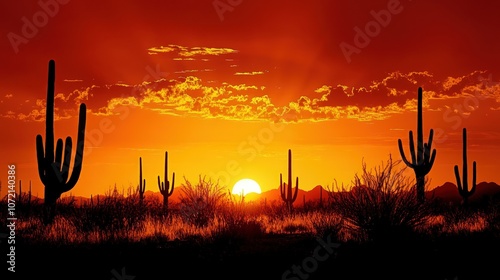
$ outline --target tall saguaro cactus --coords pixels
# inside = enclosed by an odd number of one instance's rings
[[[68,136],[65,142],[60,138],[57,141],[54,152],[54,102],[55,80],[55,60],[50,60],[49,65],[46,113],[46,123],[45,148],[41,134],[36,135],[36,146],[38,169],[39,176],[44,186],[44,206],[45,212],[44,219],[45,223],[51,223],[55,215],[55,207],[57,199],[60,198],[61,194],[70,190],[75,186],[79,178],[82,169],[84,146],[86,119],[86,106],[83,102],[79,108],[79,118],[78,125],[77,144],[73,167],[70,177],[69,173],[72,149],[72,138]]]
[[[174,171],[172,177],[172,181],[171,185],[168,179],[168,153],[169,152],[165,151],[165,155],[164,176],[164,182],[161,182],[160,176],[158,176],[158,185],[161,195],[162,193],[163,199],[163,205],[165,212],[165,214],[168,214],[168,198],[173,194],[174,188],[175,177],[175,173]]]
[[[280,192],[282,200],[284,201],[289,212],[291,213],[293,209],[293,204],[295,201],[297,197],[298,193],[298,184],[299,180],[297,176],[296,181],[295,189],[296,190],[292,191],[292,159],[291,149],[289,149],[288,152],[288,183],[283,183],[282,179],[282,175],[280,172]]]
[[[473,162],[472,181],[472,185],[469,191],[468,184],[468,175],[467,152],[467,141],[466,128],[463,128],[463,168],[462,175],[463,183],[460,179],[460,174],[458,165],[455,165],[454,168],[455,177],[456,177],[458,191],[462,199],[463,206],[468,206],[468,198],[473,195],[476,189],[476,161]]]
[[[422,106],[422,89],[420,86],[418,89],[417,128],[417,147],[416,151],[413,138],[413,131],[409,130],[409,141],[411,157],[411,163],[406,157],[403,149],[402,140],[398,138],[398,143],[399,149],[402,159],[406,165],[414,170],[416,178],[416,192],[418,201],[422,203],[425,199],[425,177],[430,171],[434,162],[436,154],[436,150],[434,148],[431,155],[431,151],[433,136],[433,130],[431,128],[427,144],[423,142],[423,129]]]
[[[139,183],[138,188],[139,198],[140,204],[142,204],[144,199],[144,195],[146,186],[146,179],[143,179],[142,172],[142,157],[140,157],[139,160]]]

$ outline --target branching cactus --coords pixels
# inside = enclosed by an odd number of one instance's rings
[[[411,157],[411,163],[406,157],[403,149],[402,140],[398,138],[398,143],[399,149],[402,159],[406,165],[414,170],[416,178],[416,192],[418,201],[422,203],[425,199],[425,177],[430,171],[433,165],[436,155],[436,151],[434,148],[431,155],[431,151],[433,136],[433,129],[430,130],[429,138],[427,143],[424,143],[423,138],[422,103],[422,88],[418,87],[418,101],[417,124],[417,147],[416,151],[413,136],[413,131],[410,130],[409,135],[409,142]]]
[[[164,176],[164,182],[161,182],[160,176],[158,176],[158,185],[161,195],[162,193],[163,199],[163,205],[165,212],[165,214],[168,214],[168,201],[169,197],[173,194],[174,189],[175,177],[175,172],[173,172],[171,185],[168,179],[168,153],[166,150],[165,155]]]
[[[280,172],[280,192],[282,200],[284,201],[289,212],[290,213],[292,212],[293,208],[293,204],[295,201],[297,197],[298,193],[298,188],[299,180],[297,176],[296,181],[295,189],[296,190],[292,191],[292,163],[291,158],[292,156],[290,148],[288,151],[288,183],[283,183],[282,179],[282,175]]]
[[[140,156],[139,161],[139,183],[138,187],[139,199],[140,203],[142,204],[144,200],[144,196],[146,185],[146,179],[143,179],[142,172],[142,159]]]
[[[70,190],[75,186],[79,178],[82,169],[84,146],[86,119],[86,105],[82,103],[79,109],[79,115],[77,141],[76,151],[74,160],[73,169],[69,177],[69,173],[73,143],[72,138],[68,136],[64,142],[61,138],[58,139],[54,151],[54,102],[55,80],[55,61],[49,60],[49,66],[47,96],[46,116],[45,150],[42,135],[36,135],[36,146],[38,169],[39,176],[44,186],[44,223],[51,223],[55,215],[55,209],[56,201],[60,198],[61,194]]]
[[[462,183],[460,179],[460,174],[458,165],[454,165],[454,171],[457,183],[458,192],[462,198],[462,202],[463,206],[467,206],[469,197],[475,193],[476,187],[476,161],[473,162],[472,181],[472,185],[469,191],[468,184],[468,175],[467,152],[467,142],[466,128],[463,128],[463,158]]]

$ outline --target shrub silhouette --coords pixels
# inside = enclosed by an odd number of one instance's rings
[[[414,183],[404,175],[405,168],[398,168],[401,161],[393,162],[391,156],[386,164],[383,164],[372,170],[368,170],[365,162],[362,163],[362,175],[356,174],[350,192],[343,188],[328,192],[331,197],[332,208],[343,217],[347,228],[354,236],[354,238],[363,241],[384,241],[399,240],[411,237],[416,230],[426,222],[426,218],[431,214],[426,204],[418,201],[416,193],[412,190]]]
[[[58,138],[54,152],[54,102],[55,80],[55,60],[50,60],[49,65],[46,112],[46,121],[45,150],[41,134],[36,135],[36,146],[38,169],[39,176],[44,186],[44,200],[45,224],[52,223],[55,213],[56,200],[60,198],[61,194],[70,190],[75,186],[79,178],[82,169],[84,145],[86,120],[86,105],[82,103],[79,109],[79,115],[77,145],[73,166],[73,170],[69,177],[69,168],[71,159],[72,147],[72,137],[67,137],[64,144],[62,138]],[[63,147],[64,149],[64,157],[63,154]]]
[[[224,189],[226,189],[217,183],[200,175],[198,184],[193,184],[184,177],[185,183],[180,186],[180,213],[184,220],[197,227],[202,227],[207,226],[212,219],[219,213],[224,204],[224,200],[226,196]]]

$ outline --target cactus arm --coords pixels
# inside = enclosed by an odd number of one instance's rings
[[[424,148],[423,163],[427,165],[430,171],[433,165],[436,153],[436,151],[437,150],[433,149],[432,154],[430,152],[432,148],[433,136],[434,132],[433,129],[430,129],[430,133],[429,135],[428,142],[426,143],[424,143]]]
[[[172,194],[174,190],[175,176],[175,172],[173,172],[172,181],[171,187],[170,189],[169,196],[172,195]]]
[[[46,159],[44,155],[43,140],[41,135],[37,135],[36,138],[36,142],[37,160],[38,170],[39,176],[43,185],[46,186],[48,185],[48,181],[45,172],[46,163]]]
[[[64,159],[61,171],[63,180],[64,182],[67,181],[69,173],[69,169],[70,165],[72,148],[72,139],[71,137],[67,137],[66,139],[64,151]]]
[[[454,168],[455,177],[457,182],[457,186],[458,190],[461,195],[463,190],[461,181],[460,176],[459,169],[458,165],[455,165]]]
[[[160,176],[158,176],[158,186],[161,193],[163,194],[164,189],[164,185],[162,181],[161,183]]]
[[[400,139],[398,139],[398,144],[400,153],[404,163],[409,167],[412,168],[414,168],[416,164],[416,159],[414,143],[413,137],[413,133],[411,130],[409,133],[409,142],[411,158],[411,162],[409,161],[405,155],[404,150],[402,144],[402,140]]]
[[[81,173],[83,161],[84,145],[85,139],[86,117],[86,106],[83,102],[80,106],[77,141],[76,153],[75,154],[73,169],[70,179],[66,185],[69,189],[73,188],[76,184],[78,180]]]
[[[290,201],[295,202],[296,199],[298,195],[298,183],[299,179],[297,176],[296,180],[296,184],[292,200]]]
[[[63,146],[63,140],[59,138],[57,141],[56,145],[55,156],[55,163],[56,163],[58,168],[60,168],[62,162]]]
[[[471,195],[475,192],[476,188],[476,161],[474,161],[473,164],[473,172],[472,177],[473,175],[472,183],[472,187],[470,191]]]
[[[402,140],[400,139],[398,139],[398,143],[399,151],[403,161],[406,165],[410,167],[411,165],[411,164],[406,157],[402,144]]]
[[[286,200],[285,186],[286,184],[284,185],[282,181],[282,175],[280,172],[280,193],[281,197],[285,202]]]
[[[406,157],[405,153],[403,149],[403,144],[401,140],[402,139],[398,139],[399,152],[401,155],[401,159],[402,157],[403,161],[408,167],[413,168],[413,163],[410,162]],[[413,140],[411,140],[413,138],[410,138],[410,147],[413,145]],[[412,159],[414,154],[412,151]]]

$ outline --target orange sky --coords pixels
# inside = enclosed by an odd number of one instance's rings
[[[78,104],[85,102],[88,108],[84,165],[79,182],[70,193],[77,196],[104,193],[116,184],[120,189],[138,185],[138,164],[141,155],[148,190],[157,190],[156,176],[163,175],[163,152],[169,151],[170,174],[175,170],[177,187],[184,177],[194,182],[200,174],[219,179],[230,187],[241,178],[253,178],[266,190],[278,187],[280,173],[286,173],[287,149],[293,151],[293,176],[299,176],[301,188],[308,190],[319,184],[330,186],[334,179],[348,184],[359,169],[363,159],[371,166],[380,164],[391,156],[400,160],[397,141],[400,137],[408,154],[408,131],[416,129],[416,96],[419,85],[424,89],[424,139],[428,137],[430,127],[435,130],[436,161],[429,175],[432,187],[454,180],[453,166],[461,163],[461,128],[468,128],[468,165],[477,160],[478,181],[500,181],[497,159],[500,151],[500,67],[500,45],[497,14],[500,4],[495,2],[445,1],[350,1],[127,1],[46,1],[32,3],[2,2],[0,8],[8,13],[2,16],[0,50],[0,119],[2,131],[0,164],[4,166],[5,174],[1,177],[4,196],[8,164],[17,164],[17,179],[32,181],[35,194],[43,195],[43,187],[37,174],[35,136],[40,133],[44,137],[47,66],[50,59],[56,60],[56,111],[55,134],[56,138],[76,137]]]

